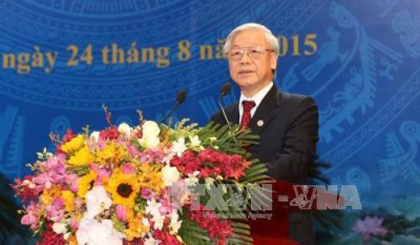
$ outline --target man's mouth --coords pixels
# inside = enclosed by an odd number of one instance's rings
[[[252,70],[241,70],[237,73],[241,75],[243,74],[247,74],[254,73],[254,71]]]

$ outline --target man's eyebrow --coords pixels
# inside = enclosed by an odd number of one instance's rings
[[[255,46],[259,47],[263,46],[263,45],[256,43],[252,43],[248,46],[246,47],[257,47]],[[232,48],[237,47],[242,47],[238,45],[233,45]]]

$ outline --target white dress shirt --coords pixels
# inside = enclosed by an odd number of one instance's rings
[[[256,106],[253,107],[250,112],[251,114],[251,118],[252,118],[259,105],[260,105],[263,99],[269,91],[273,86],[273,82],[272,82],[262,89],[252,97],[247,97],[242,93],[241,93],[238,106],[239,108],[239,122],[241,121],[244,109],[242,103],[242,101],[247,100],[251,100],[255,102]]]

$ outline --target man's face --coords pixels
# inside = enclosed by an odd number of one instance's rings
[[[268,50],[270,48],[263,32],[259,30],[250,29],[239,33],[232,39],[231,48],[228,55],[229,57],[229,64],[230,74],[232,78],[240,87],[243,92],[248,96],[252,96],[263,88],[272,81],[273,77],[272,70],[276,69],[277,63],[277,58],[274,52]],[[232,53],[237,53],[236,58],[232,59]],[[242,56],[240,50],[245,47],[243,55]],[[261,53],[257,53],[256,51],[261,51]]]

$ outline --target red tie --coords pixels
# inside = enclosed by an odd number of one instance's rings
[[[248,128],[251,120],[251,109],[256,105],[254,101],[242,101],[243,109],[244,109],[240,125],[240,129],[244,129]]]

